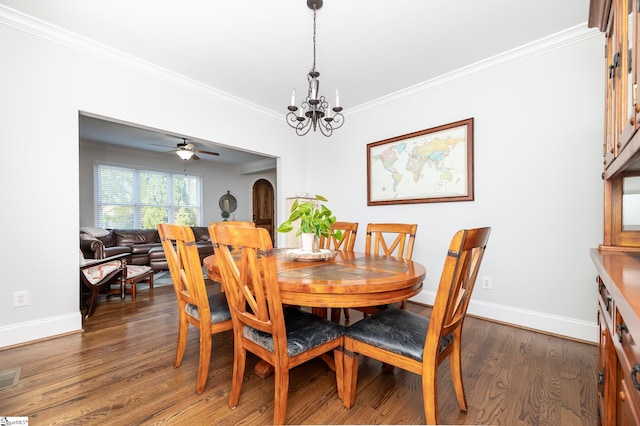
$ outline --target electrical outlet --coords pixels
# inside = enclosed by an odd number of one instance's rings
[[[14,307],[18,307],[27,306],[29,303],[28,296],[28,292],[27,290],[23,290],[21,291],[14,291],[13,294],[13,305]]]
[[[492,289],[492,284],[491,277],[485,276],[483,277],[482,278],[482,287],[485,289]]]

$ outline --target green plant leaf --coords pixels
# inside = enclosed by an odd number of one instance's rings
[[[284,233],[289,232],[294,229],[290,221],[285,221],[278,227],[276,231],[279,232]]]
[[[297,198],[293,203],[290,212],[289,218],[278,227],[275,231],[285,233],[293,230],[293,222],[299,219],[300,223],[299,228],[296,233],[297,236],[303,233],[313,233],[318,236],[323,236],[328,237],[331,225],[337,221],[331,210],[320,202],[328,202],[328,199],[321,195],[316,195],[316,201],[308,201],[300,202]]]

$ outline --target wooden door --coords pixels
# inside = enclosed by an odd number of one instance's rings
[[[275,219],[274,210],[274,192],[273,187],[269,181],[264,179],[258,179],[253,186],[253,220],[256,226],[257,227],[267,229],[275,246],[274,230],[275,231],[274,223]]]

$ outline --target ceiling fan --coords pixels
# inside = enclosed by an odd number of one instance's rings
[[[195,153],[207,154],[215,156],[219,156],[220,154],[216,152],[208,151],[204,150],[196,149],[196,145],[192,143],[188,143],[186,138],[182,138],[182,142],[176,144],[176,149],[168,152],[175,152],[181,159],[186,160],[190,159],[197,160],[201,158]],[[157,145],[160,146],[165,146],[163,145]]]

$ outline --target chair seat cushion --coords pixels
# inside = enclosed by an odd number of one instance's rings
[[[284,313],[288,351],[288,356],[292,357],[308,350],[316,347],[340,337],[344,334],[344,328],[342,325],[326,320],[295,307],[286,307]],[[273,353],[274,350],[273,335],[245,326],[243,332],[243,336]]]
[[[224,293],[217,293],[208,296],[211,316],[211,323],[214,324],[220,323],[231,319],[231,315],[229,310],[227,301]],[[200,319],[199,312],[197,306],[189,303],[185,307],[185,312],[190,316],[198,320]]]
[[[99,282],[106,276],[122,267],[122,263],[120,260],[116,260],[84,269],[82,272],[86,278],[89,283],[94,284]]]
[[[127,265],[127,274],[126,279],[128,280],[130,279],[134,279],[149,273],[153,270],[149,266],[139,265]]]
[[[345,333],[346,336],[364,343],[422,362],[424,345],[429,324],[429,319],[406,310],[390,307],[365,318],[348,327]],[[443,339],[440,346],[440,352],[452,341],[454,335],[450,334]]]

